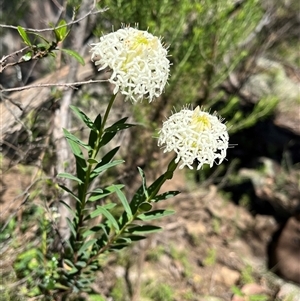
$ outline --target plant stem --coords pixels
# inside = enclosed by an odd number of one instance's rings
[[[81,238],[80,229],[83,225],[84,215],[84,208],[85,210],[87,192],[90,184],[90,178],[93,166],[94,165],[90,163],[89,162],[86,170],[84,183],[83,188],[79,196],[80,202],[78,208],[77,207],[78,213],[78,221],[76,229],[76,238],[75,242],[81,241]],[[94,148],[91,155],[88,159],[96,159],[96,157],[101,147],[101,143],[102,139],[105,129],[105,125],[111,109],[115,99],[116,99],[116,95],[112,95],[112,96],[106,109],[103,120],[101,124],[101,128],[98,132],[98,136],[94,146]],[[77,257],[76,254],[75,257]]]

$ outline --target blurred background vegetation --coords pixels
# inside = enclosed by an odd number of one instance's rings
[[[300,56],[299,47],[300,5],[298,0],[283,1],[239,0],[191,0],[101,0],[97,5],[98,9],[109,8],[104,13],[89,16],[82,38],[85,58],[89,56],[89,44],[97,42],[100,36],[128,24],[162,37],[169,50],[171,65],[171,75],[164,94],[152,104],[124,104],[120,98],[114,114],[118,115],[128,114],[131,121],[142,125],[133,129],[125,137],[121,136],[117,142],[125,146],[121,154],[126,161],[125,166],[117,174],[107,175],[103,180],[109,182],[111,177],[119,177],[120,181],[129,185],[133,191],[139,184],[136,169],[137,165],[143,167],[152,179],[164,169],[167,161],[157,146],[155,137],[165,117],[170,115],[171,110],[178,110],[187,105],[194,107],[199,105],[212,112],[216,110],[227,121],[231,142],[235,147],[228,150],[228,161],[220,166],[209,169],[185,171],[183,181],[186,190],[215,185],[225,198],[247,209],[252,214],[273,215],[278,222],[289,217],[299,202],[299,172],[300,152],[299,106]],[[19,121],[11,115],[12,124],[21,122],[22,126],[16,132],[3,133],[1,138],[2,182],[1,203],[16,202],[7,208],[7,204],[1,219],[1,241],[3,268],[2,300],[26,300],[24,296],[34,297],[43,291],[36,286],[36,280],[45,273],[37,268],[43,266],[50,276],[55,272],[55,259],[47,258],[46,246],[55,241],[55,230],[48,214],[53,214],[59,194],[55,180],[56,150],[51,128],[52,118],[65,91],[52,88],[50,97],[38,107],[27,106]],[[0,23],[28,28],[44,28],[63,19],[70,23],[75,6],[80,9],[80,5],[92,5],[92,1],[76,0],[44,1],[13,0],[5,1],[1,8]],[[0,83],[4,89],[30,84],[70,64],[70,58],[59,55],[11,68],[0,74]],[[89,114],[103,110],[110,86],[84,85],[74,92],[72,101]],[[103,296],[89,296],[90,300],[133,300],[134,293],[124,289],[124,281],[118,280],[113,287],[101,285]],[[1,43],[0,57],[22,48],[22,42],[15,29],[0,27]],[[149,300],[199,300],[186,294],[184,299],[175,298],[172,286],[161,284],[159,289],[148,284],[142,290]],[[70,49],[74,47],[81,23],[74,25],[64,46]],[[271,194],[263,197],[258,193],[264,187],[267,176],[272,178]],[[117,257],[126,266],[130,261],[131,251]],[[3,108],[11,94],[3,92],[1,100]],[[72,129],[86,135],[72,119]],[[94,67],[92,79],[103,77]],[[23,183],[13,190],[16,179]],[[16,95],[22,104],[22,92]],[[51,35],[48,31],[45,36],[51,40]],[[110,260],[106,258],[103,264],[108,265]],[[110,293],[113,299],[105,299]]]

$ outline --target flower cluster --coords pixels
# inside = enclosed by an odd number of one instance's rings
[[[222,119],[214,114],[212,115],[206,112],[200,110],[199,105],[194,111],[187,108],[182,109],[180,112],[175,113],[164,122],[162,128],[159,133],[158,146],[164,146],[164,152],[174,151],[178,154],[175,162],[178,163],[181,159],[182,163],[179,167],[180,169],[187,165],[192,170],[192,165],[195,160],[198,162],[197,171],[205,164],[209,164],[211,168],[214,163],[219,164],[225,159],[229,138],[226,126],[222,121]]]
[[[151,102],[156,97],[160,96],[167,82],[169,75],[170,62],[167,58],[167,50],[162,44],[160,39],[154,36],[146,31],[142,31],[131,27],[125,27],[101,37],[100,42],[92,45],[92,60],[95,64],[100,66],[99,71],[107,68],[111,69],[112,73],[109,80],[115,87],[113,93],[119,92],[126,96],[126,100],[130,99],[133,103],[146,98]]]

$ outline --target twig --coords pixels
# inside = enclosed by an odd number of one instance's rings
[[[38,29],[30,28],[23,28],[27,31],[38,33],[39,32],[44,32],[51,31],[62,28],[68,26],[78,23],[90,15],[94,15],[100,13],[102,13],[108,10],[108,8],[106,7],[100,10],[93,12],[93,11],[95,7],[95,0],[91,10],[83,16],[66,24],[51,28]],[[18,30],[18,27],[16,26],[10,25],[0,24],[0,27],[3,28],[9,28],[13,29]]]
[[[0,65],[3,61],[4,62],[9,58],[15,55],[19,55],[18,54],[23,52],[25,50],[29,49],[29,46],[27,46],[23,48],[12,53],[2,57],[1,61],[0,59]]]
[[[20,87],[4,89],[0,89],[0,92],[13,92],[26,90],[34,88],[54,87],[56,86],[69,87],[73,89],[77,89],[76,85],[77,86],[85,84],[99,83],[103,82],[107,82],[107,80],[90,80],[86,81],[77,82],[69,83],[48,83],[50,84],[44,83],[40,84],[36,84]]]

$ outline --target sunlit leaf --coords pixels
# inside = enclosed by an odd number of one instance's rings
[[[95,126],[93,121],[82,111],[77,107],[72,105],[70,105],[70,107],[79,119],[83,121],[89,128],[95,130],[93,131],[97,131],[97,128]]]
[[[17,29],[25,44],[29,46],[31,46],[32,45],[29,39],[25,30],[20,26],[18,26]]]
[[[23,54],[22,58],[24,61],[28,61],[32,59],[32,54],[30,51],[28,52],[24,55]]]
[[[156,196],[150,201],[157,202],[158,202],[162,200],[165,200],[169,198],[174,197],[180,193],[180,191],[169,191],[167,192],[166,192],[162,194]]]
[[[76,238],[76,233],[73,222],[67,217],[66,216],[66,220],[70,230],[74,238],[75,236]]]
[[[81,180],[75,176],[71,174],[67,173],[60,173],[56,176],[59,177],[64,178],[76,181],[77,182],[80,184],[83,184],[82,180]]]
[[[78,269],[79,266],[79,268],[83,268],[87,266],[87,263],[84,261],[77,261],[75,264],[75,265]]]
[[[91,148],[90,146],[82,141],[74,135],[69,132],[68,130],[64,129],[63,130],[65,138],[67,138],[67,139],[72,141],[88,150],[92,149]],[[75,154],[78,155],[78,153]]]
[[[87,159],[87,162],[90,164],[97,164],[100,162],[97,160],[92,158],[88,158],[90,159]]]
[[[99,164],[101,165],[99,167],[98,164],[92,172],[90,178],[92,179],[99,175],[100,174],[104,171],[110,168],[118,165],[125,162],[123,161],[125,160],[117,160],[113,161],[104,165]]]
[[[167,216],[171,215],[175,213],[175,211],[171,210],[155,210],[153,211],[144,213],[137,216],[138,219],[145,221],[149,221],[154,220]]]
[[[60,49],[64,52],[76,59],[80,64],[84,66],[85,64],[83,57],[79,55],[76,51],[68,49]]]
[[[85,251],[97,241],[97,239],[92,239],[88,241],[82,245],[78,252],[78,255],[80,255]]]
[[[117,222],[113,216],[108,210],[103,207],[105,206],[97,206],[97,209],[90,214],[91,218],[92,218],[96,217],[100,215],[104,215],[114,228],[118,231],[119,231],[119,226]]]
[[[146,183],[146,177],[144,171],[139,167],[138,166],[138,170],[142,178],[142,185],[144,193],[144,194],[146,197],[147,199],[148,197],[148,193]]]
[[[62,26],[61,28],[58,28],[54,29],[55,34],[57,42],[63,41],[65,39],[67,32],[67,26],[65,26],[64,27],[63,25],[67,24],[66,23],[66,22],[65,20],[60,20],[60,21],[57,26],[58,27]]]
[[[115,189],[115,191],[122,204],[124,208],[126,213],[127,213],[128,219],[131,219],[132,218],[132,214],[131,209],[129,205],[128,200],[127,201],[126,197],[119,187],[116,185],[114,185]]]

